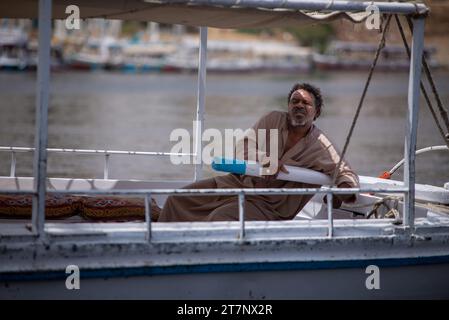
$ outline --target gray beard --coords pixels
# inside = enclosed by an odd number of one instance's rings
[[[297,120],[290,116],[289,118],[290,124],[293,127],[301,127],[305,126],[306,123],[305,118],[302,122],[298,122]]]

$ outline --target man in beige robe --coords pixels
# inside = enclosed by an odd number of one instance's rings
[[[312,122],[321,114],[322,100],[320,90],[310,84],[295,84],[288,95],[288,112],[274,111],[266,114],[253,126],[253,130],[264,129],[268,130],[273,129],[278,129],[278,169],[275,175],[259,177],[245,175],[229,174],[199,181],[186,186],[185,189],[228,188],[309,188],[318,186],[305,183],[277,180],[276,175],[279,170],[286,172],[284,165],[303,167],[321,172],[332,177],[340,158],[339,153],[325,135]],[[217,221],[238,220],[239,214],[237,196],[225,196],[169,196],[158,218],[158,222],[181,221]],[[245,220],[288,220],[293,219],[312,197],[312,195],[253,195],[245,197]],[[353,172],[346,161],[342,161],[336,177],[336,185],[343,188],[358,187],[359,183],[357,175]],[[355,195],[334,195],[334,206],[338,208],[342,201],[355,202]],[[244,158],[248,153],[248,137],[245,138]]]

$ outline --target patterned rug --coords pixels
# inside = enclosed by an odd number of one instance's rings
[[[45,214],[47,219],[62,219],[78,215],[87,220],[120,222],[119,221],[145,220],[145,206],[143,198],[122,197],[114,196],[109,197],[87,196],[48,195],[47,195],[45,203]],[[28,195],[0,195],[0,218],[19,218],[30,219],[32,210],[32,196]],[[161,210],[155,201],[151,198],[151,221],[157,221]]]

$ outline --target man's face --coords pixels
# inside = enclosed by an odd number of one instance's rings
[[[314,98],[312,94],[307,91],[302,89],[298,89],[291,95],[288,106],[288,110],[290,125],[294,127],[305,127],[310,126],[313,122],[315,118],[316,114],[316,110]]]

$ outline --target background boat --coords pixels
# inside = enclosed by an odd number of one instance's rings
[[[356,42],[332,41],[325,54],[313,53],[313,59],[314,67],[320,70],[368,70],[371,66],[373,57],[377,48],[376,44]],[[383,71],[406,71],[409,67],[409,62],[406,50],[403,46],[390,44],[383,48],[378,62],[376,68]],[[436,48],[424,48],[424,55],[429,62],[429,65],[434,69],[439,66],[436,60],[433,59],[433,56],[436,52]]]
[[[25,70],[29,66],[30,62],[30,57],[28,47],[28,37],[26,33],[20,28],[14,27],[16,28],[0,28],[0,69],[15,70]]]
[[[178,48],[174,43],[154,42],[139,42],[135,43],[128,43],[123,50],[123,70],[127,72],[153,72],[151,71],[159,72],[165,68],[168,57],[176,52]]]
[[[103,37],[101,38],[94,38],[88,39],[79,52],[75,53],[68,58],[67,61],[68,66],[73,69],[91,70],[106,69],[120,69],[123,63],[122,50],[122,46],[120,42],[111,37]]]

